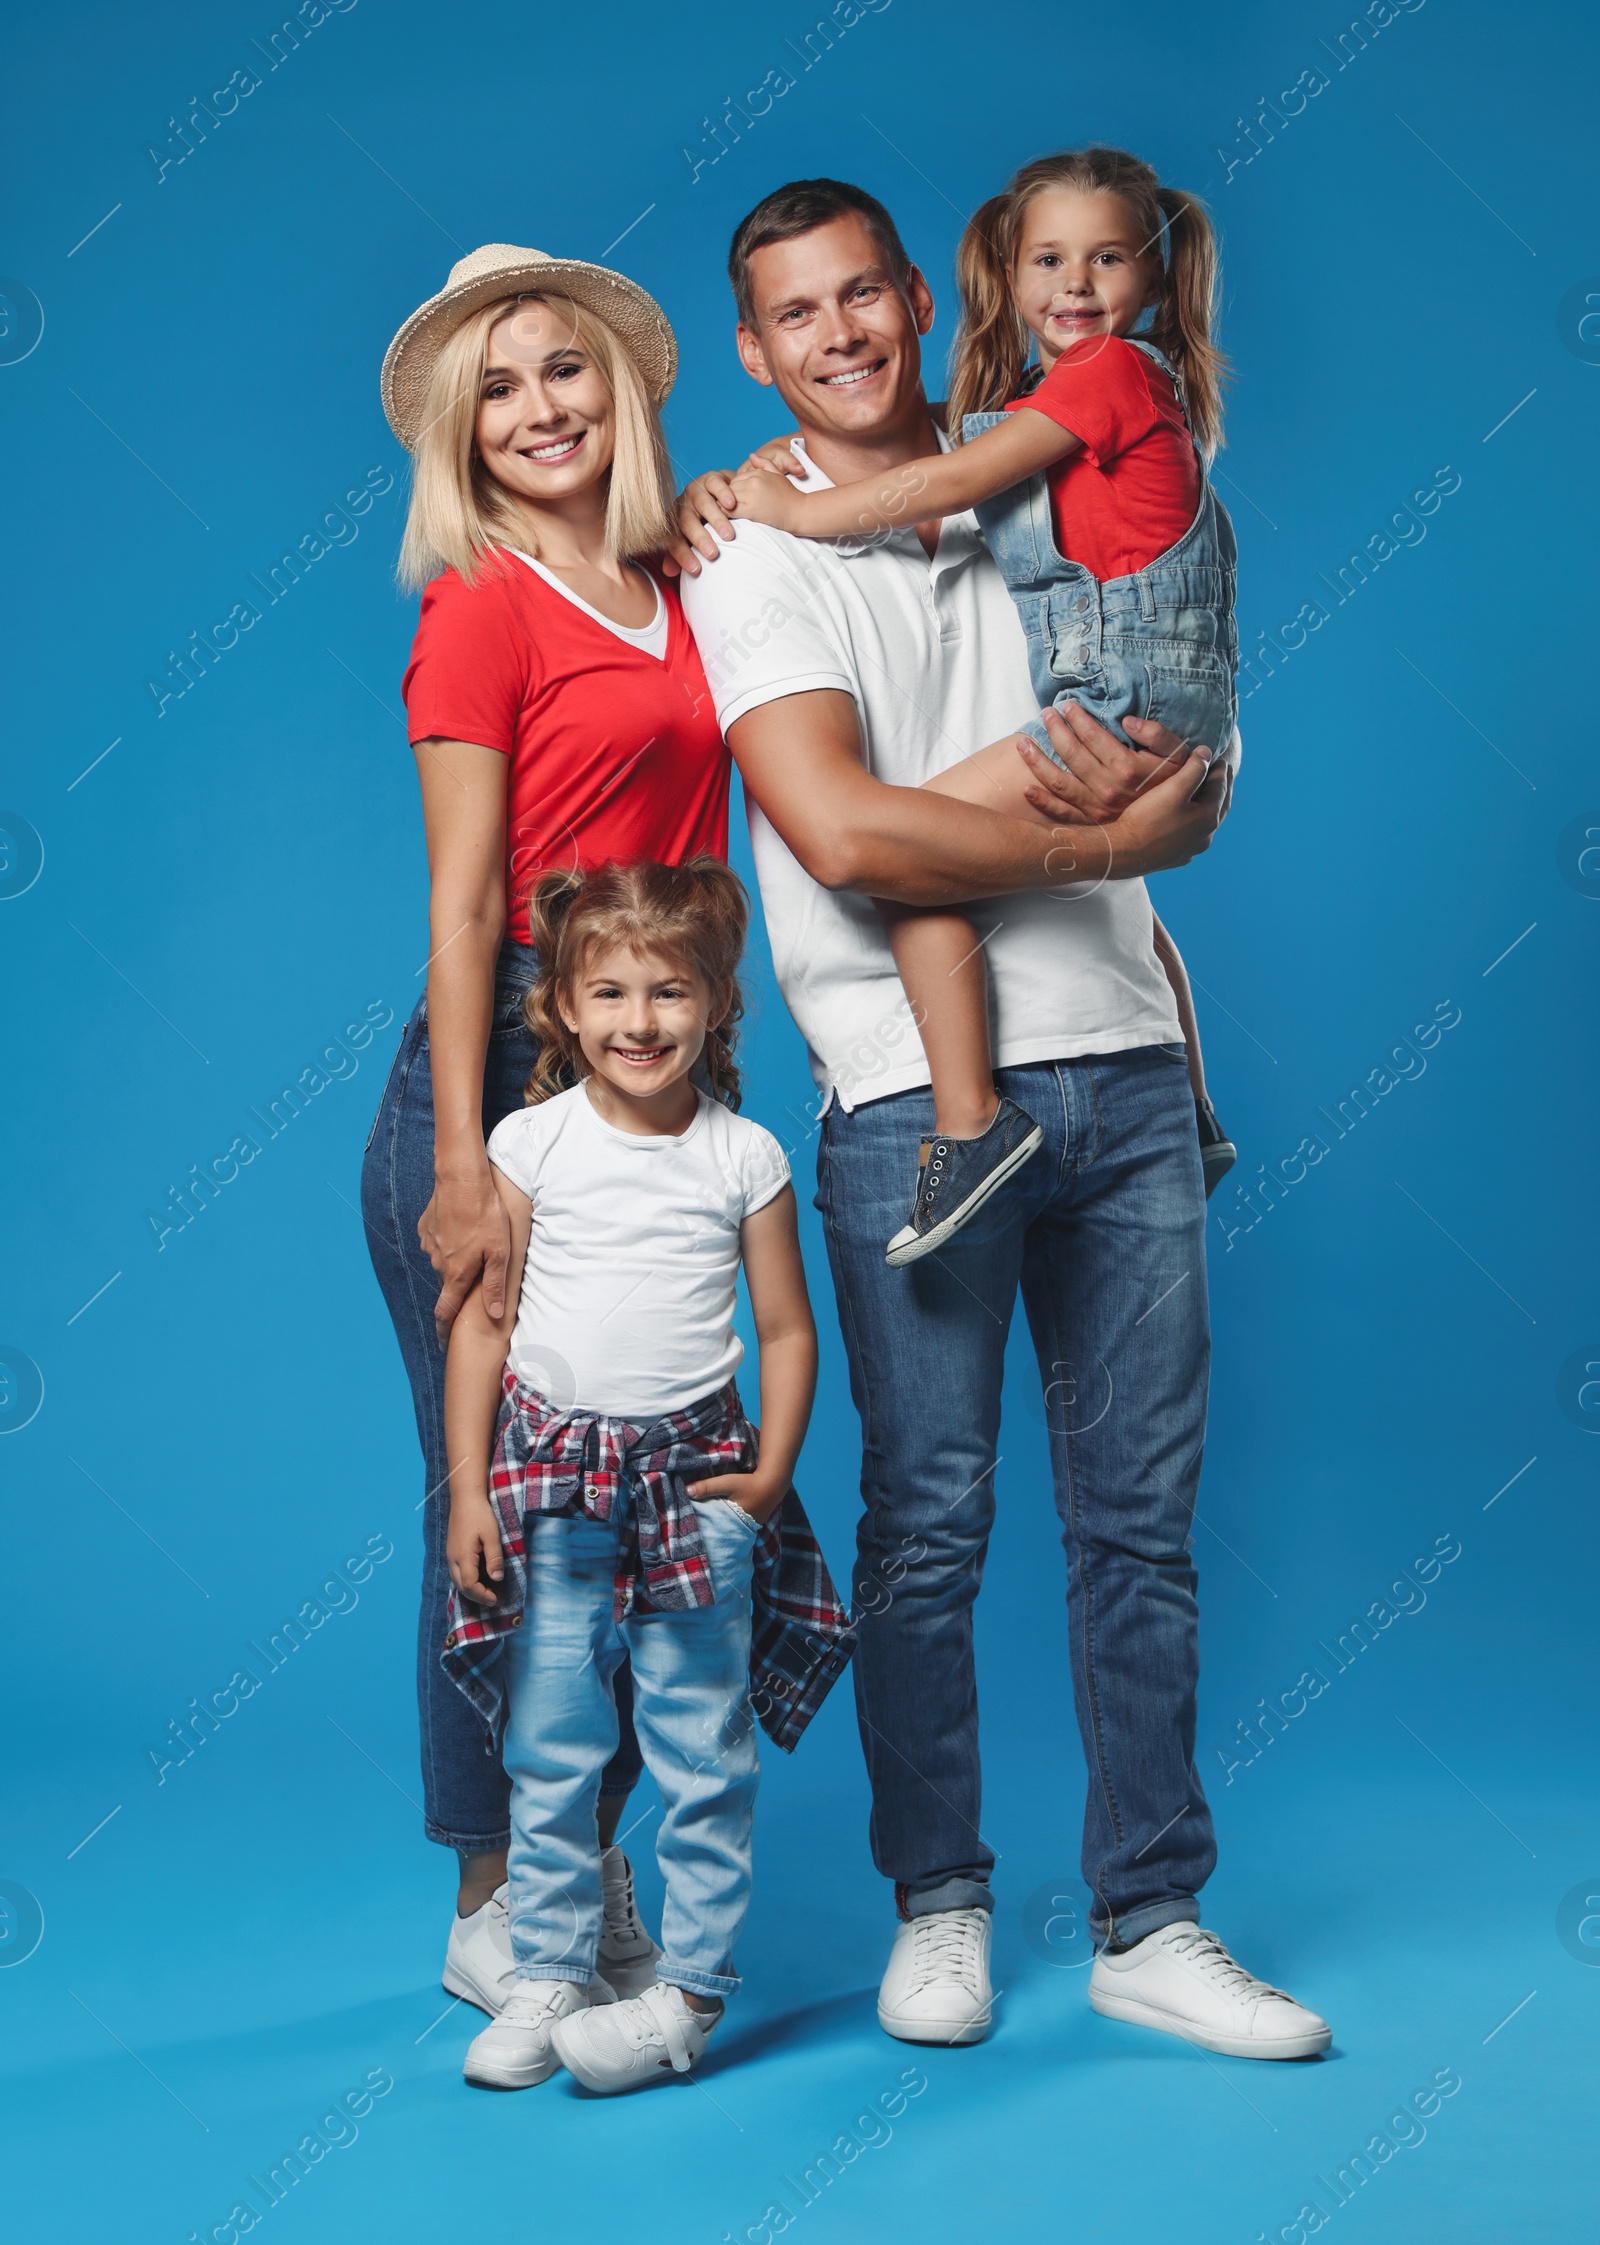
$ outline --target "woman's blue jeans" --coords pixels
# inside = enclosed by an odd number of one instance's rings
[[[1037,1354],[1055,1498],[1065,1548],[1072,1685],[1089,1778],[1081,1859],[1096,1939],[1126,1944],[1197,1912],[1194,1898],[1216,1861],[1212,1822],[1194,1763],[1198,1661],[1197,1577],[1189,1547],[1204,1437],[1209,1356],[1202,1169],[1183,1046],[1161,1046],[997,1071],[996,1084],[1043,1126],[1044,1146],[945,1248],[901,1270],[885,1266],[883,1244],[903,1218],[920,1140],[934,1128],[931,1095],[917,1090],[825,1115],[818,1191],[865,1450],[854,1599],[859,1641],[852,1672],[872,1795],[872,1853],[909,1915],[990,1904],[993,1852],[982,1837],[973,1615],[992,1525],[1005,1344],[1019,1290]],[[1000,1719],[1042,1745],[1040,1708],[1012,1707]]]
[[[395,1328],[411,1389],[425,1468],[423,1515],[424,1559],[416,1673],[426,1836],[461,1851],[487,1851],[508,1843],[510,1782],[479,1715],[439,1665],[450,1586],[446,1558],[449,1498],[444,1426],[444,1353],[437,1341],[433,1315],[440,1283],[418,1241],[417,1224],[434,1186],[434,1109],[425,1000],[419,1003],[406,1026],[366,1148],[361,1181],[362,1211],[373,1265]],[[493,1019],[485,1067],[483,1113],[485,1136],[507,1114],[520,1108],[538,1048],[523,1019],[522,1002],[534,976],[534,954],[528,946],[506,943],[497,962]],[[632,1720],[631,1675],[625,1662],[615,1678],[620,1743],[601,1780],[602,1796],[626,1795],[637,1781],[642,1765]]]

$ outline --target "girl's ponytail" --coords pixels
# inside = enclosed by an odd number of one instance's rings
[[[1172,361],[1182,375],[1191,428],[1202,451],[1208,460],[1223,443],[1221,390],[1227,362],[1212,338],[1220,283],[1215,235],[1203,205],[1180,189],[1158,188],[1155,198],[1166,221],[1170,250],[1148,339]]]
[[[743,884],[727,865],[711,856],[701,856],[687,862],[682,871],[695,879],[703,904],[699,948],[708,976],[727,998],[720,1020],[709,1028],[702,1057],[714,1098],[736,1111],[742,1103],[742,1078],[734,1057],[738,1028],[744,1012],[743,990],[736,971],[748,930],[749,904]]]
[[[982,204],[966,225],[958,246],[956,266],[961,308],[952,357],[948,405],[949,435],[960,443],[965,415],[997,410],[1018,391],[1032,341],[1016,307],[1010,278],[1016,227],[1009,189]]]
[[[699,975],[710,986],[721,1017],[708,1031],[702,1059],[714,1098],[737,1110],[742,1086],[733,1051],[744,1002],[737,971],[748,928],[749,904],[742,882],[722,861],[703,855],[678,866],[610,863],[586,874],[576,870],[548,872],[534,885],[529,904],[531,935],[537,958],[537,977],[524,1002],[524,1020],[540,1046],[536,1064],[523,1092],[527,1104],[542,1103],[574,1085],[586,1073],[578,1040],[561,1017],[561,996],[572,987],[592,952],[618,949],[657,954]]]
[[[1164,230],[1169,244],[1147,339],[1168,358],[1181,376],[1194,437],[1208,459],[1223,442],[1221,392],[1228,364],[1212,338],[1219,278],[1215,236],[1203,205],[1181,190],[1162,188],[1151,166],[1124,150],[1095,146],[1035,160],[1020,169],[1004,191],[981,206],[963,233],[956,261],[962,313],[953,353],[949,404],[950,434],[959,441],[962,415],[996,409],[1019,394],[1032,340],[1015,304],[1013,273],[1023,214],[1036,194],[1053,187],[1114,194],[1126,205],[1141,244],[1159,253]]]
[[[546,872],[536,883],[529,900],[530,937],[536,956],[537,978],[524,999],[524,1021],[538,1042],[538,1055],[533,1072],[523,1090],[526,1104],[539,1104],[569,1088],[575,1079],[570,1066],[573,1041],[558,1012],[558,984],[562,929],[569,911],[584,888],[584,875],[575,869]]]

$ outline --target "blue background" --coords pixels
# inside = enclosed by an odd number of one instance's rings
[[[211,2238],[250,2185],[374,2068],[395,2085],[263,2222],[286,2239],[487,2233],[758,2241],[779,2189],[914,2064],[926,2087],[797,2219],[807,2237],[1276,2238],[1316,2186],[1440,2068],[1462,2087],[1332,2222],[1355,2237],[1572,2239],[1592,2235],[1599,1871],[1594,1756],[1595,1215],[1593,1007],[1600,825],[1590,647],[1599,297],[1591,11],[1428,0],[1337,55],[1338,9],[884,1],[804,68],[805,10],[759,4],[548,12],[358,0],[267,69],[268,11],[169,4],[19,12],[8,36],[5,619],[10,627],[0,916],[9,1053],[0,1415],[9,1598],[0,2052],[18,2224],[62,2240]],[[1001,2026],[979,2050],[917,2053],[879,2035],[871,2000],[890,1932],[846,1691],[764,1791],[745,1992],[699,2085],[618,2103],[467,2093],[458,2066],[477,2019],[437,1986],[452,1864],[420,1839],[410,1663],[420,1474],[408,1399],[354,1208],[360,1149],[426,950],[422,833],[397,696],[414,610],[392,587],[405,466],[377,405],[381,351],[462,250],[498,238],[618,262],[663,300],[684,344],[668,433],[684,476],[774,431],[773,403],[737,372],[721,260],[734,221],[787,176],[842,173],[885,197],[941,300],[929,377],[943,364],[958,225],[1027,156],[1097,137],[1137,148],[1217,213],[1236,383],[1220,487],[1240,530],[1245,648],[1318,602],[1329,612],[1247,704],[1239,806],[1209,857],[1156,887],[1196,975],[1216,1100],[1242,1149],[1238,1178],[1297,1176],[1253,1227],[1230,1181],[1213,1205],[1214,1410],[1197,1537],[1206,1612],[1200,1754],[1223,1849],[1206,1921],[1335,2023],[1326,2063],[1249,2067],[1090,2016],[1077,1840],[1082,1790],[1037,1377],[1016,1349],[980,1638]],[[145,1215],[370,1005],[392,1017],[359,1061],[159,1252]],[[163,1783],[146,1751],[369,1537],[395,1547],[359,1594]],[[146,682],[375,467],[392,487],[190,693],[158,710]],[[815,1222],[805,1211],[825,1370],[802,1483],[841,1574],[855,1510],[856,1440]],[[810,1163],[809,1076],[757,945],[750,1107]],[[1318,1653],[1442,1535],[1461,1555],[1340,1674]],[[1440,469],[1460,487],[1340,605],[1325,581]],[[1342,1138],[1325,1118],[1439,1005],[1460,1019]],[[262,81],[179,165],[167,122],[248,64]],[[716,162],[701,121],[782,65],[795,82]],[[1316,1664],[1330,1687],[1246,1763],[1236,1730]],[[1236,122],[1316,69],[1326,85],[1249,142]]]

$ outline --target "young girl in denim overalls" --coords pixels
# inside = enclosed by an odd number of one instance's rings
[[[858,536],[974,508],[1024,624],[1034,689],[1042,706],[1076,704],[1123,738],[1122,719],[1151,719],[1220,756],[1232,747],[1236,708],[1235,535],[1203,469],[1221,438],[1221,357],[1209,333],[1217,281],[1214,236],[1201,205],[1123,151],[1094,147],[1031,162],[968,222],[957,257],[963,307],[948,410],[959,448],[844,487],[801,495],[782,477],[753,468],[735,478],[739,513],[807,537]],[[967,916],[944,909],[882,905],[897,966],[920,1028],[933,1088],[936,1135],[922,1144],[911,1219],[887,1246],[890,1264],[908,1263],[942,1245],[1040,1146],[1042,1131],[994,1086],[982,952]],[[1184,1025],[1208,1193],[1236,1158],[1207,1098],[1192,1003],[1181,958],[1157,919],[1153,937]],[[1029,773],[1008,739],[966,760],[928,785],[1015,815],[1030,815]],[[1043,725],[1024,730],[1054,757]],[[1148,310],[1148,332],[1131,333]]]

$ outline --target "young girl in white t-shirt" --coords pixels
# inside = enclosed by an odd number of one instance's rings
[[[446,1436],[452,1482],[448,1556],[455,1593],[443,1664],[499,1732],[512,1789],[508,1911],[518,1979],[500,2016],[471,2043],[465,2078],[498,2088],[533,2086],[563,2065],[593,2091],[625,2090],[691,2069],[736,1985],[731,1953],[749,1901],[752,1811],[759,1771],[751,1714],[753,1591],[759,1718],[780,1745],[791,1746],[848,1658],[852,1633],[790,1483],[814,1394],[816,1350],[787,1161],[770,1133],[740,1116],[732,1043],[748,903],[736,876],[713,859],[545,876],[531,903],[540,974],[527,1006],[542,1052],[525,1108],[496,1127],[487,1149],[510,1222],[520,1298],[492,1321],[476,1289],[452,1328],[446,1379]],[[597,1787],[618,1735],[613,1677],[629,1655],[637,1731],[664,1806],[657,1849],[666,1891],[656,1983],[621,2001],[594,1970],[603,1913]],[[760,1436],[743,1416],[732,1377],[743,1353],[732,1319],[742,1264],[760,1347]]]

